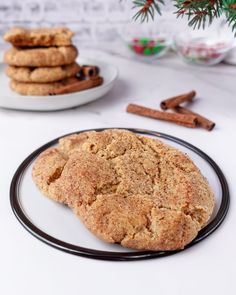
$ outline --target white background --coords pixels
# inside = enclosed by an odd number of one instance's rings
[[[1,272],[0,294],[14,295],[89,294],[161,294],[165,295],[234,294],[235,286],[236,237],[235,232],[236,217],[235,210],[235,140],[236,120],[235,79],[236,70],[232,67],[223,65],[212,68],[190,67],[178,61],[161,60],[155,65],[148,65],[98,52],[87,51],[80,54],[92,56],[114,64],[119,68],[120,76],[113,90],[102,99],[75,109],[58,112],[29,112],[0,109],[0,132],[1,136],[0,155],[0,227],[1,237],[0,250]],[[48,141],[66,133],[89,128],[108,127],[118,127],[126,127],[143,128],[159,131],[179,137],[199,147],[215,160],[223,170],[228,181],[231,195],[231,206],[228,216],[219,229],[201,243],[179,254],[161,259],[135,262],[109,262],[92,260],[74,256],[56,250],[35,239],[19,224],[12,212],[9,201],[9,188],[12,177],[19,164],[34,150]],[[216,128],[211,132],[200,129],[190,129],[168,123],[127,114],[124,110],[130,101],[156,108],[162,99],[193,89],[198,91],[197,101],[192,106],[194,110],[216,121]]]
[[[0,293],[5,295],[98,294],[106,295],[111,294],[152,294],[165,295],[234,294],[235,288],[236,234],[235,176],[236,114],[235,83],[236,69],[231,66],[221,65],[210,68],[188,66],[176,59],[164,59],[154,64],[144,64],[95,51],[82,50],[81,55],[101,59],[119,67],[120,76],[113,90],[103,98],[95,102],[78,108],[60,112],[29,112],[0,109],[0,234]],[[137,262],[109,262],[92,260],[74,256],[56,250],[44,244],[33,237],[19,224],[12,212],[9,201],[9,188],[12,177],[19,164],[34,150],[48,141],[63,134],[88,128],[113,127],[125,127],[144,128],[164,132],[186,140],[202,149],[214,159],[222,169],[228,181],[231,195],[231,206],[227,218],[216,232],[199,244],[177,255],[164,258]],[[13,25],[44,26],[67,24],[77,32],[76,43],[87,46],[116,40],[122,27],[130,18],[130,10],[126,8],[118,8],[116,0],[99,0],[95,1],[75,0],[66,1],[56,0],[26,0],[0,0],[0,26],[1,34]],[[163,122],[135,116],[124,112],[128,102],[134,102],[156,108],[163,99],[195,88],[199,96],[193,106],[194,110],[208,117],[216,122],[216,127],[211,133],[201,129],[193,130]],[[177,22],[173,22],[173,28],[177,27]]]
[[[122,40],[123,34],[134,15],[136,11],[132,9],[133,5],[131,0],[95,0],[91,1],[87,0],[0,0],[0,35],[2,36],[4,32],[13,26],[36,27],[69,26],[75,33],[74,42],[81,47],[92,47],[101,48],[108,51],[112,49],[119,53],[120,48],[113,45],[114,42]],[[187,18],[176,20],[176,14],[172,14],[175,10],[171,0],[165,0],[165,6],[161,5],[162,16],[156,15],[154,24],[151,20],[149,24],[153,24],[159,29],[164,30],[174,35],[187,29]],[[215,21],[211,28],[217,29],[222,20]],[[0,46],[4,46],[4,41],[0,37]]]
[[[131,9],[133,5],[131,0],[95,0],[91,1],[85,0],[0,0],[0,33],[1,35],[12,26],[24,26],[31,27],[44,26],[48,27],[53,26],[61,26],[65,25],[70,27],[76,34],[76,40],[81,44],[86,44],[90,45],[96,41],[99,43],[104,42],[111,42],[119,38],[124,25],[131,21],[135,11]],[[175,18],[172,14],[172,7],[170,1],[166,1],[167,3],[163,8],[164,15],[167,11],[169,13],[168,17]]]

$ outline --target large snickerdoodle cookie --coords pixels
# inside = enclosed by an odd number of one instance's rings
[[[49,67],[65,65],[73,63],[78,55],[78,51],[75,46],[69,46],[56,47],[42,48],[19,48],[13,47],[6,51],[4,56],[4,60],[8,65],[24,67]]]
[[[57,82],[45,83],[30,83],[20,82],[13,80],[11,80],[10,84],[10,88],[14,91],[22,95],[26,95],[39,96],[49,95],[49,92],[52,92],[61,87],[64,86],[70,85],[78,81],[78,79],[74,77],[70,77],[72,78],[65,79]]]
[[[80,67],[77,63],[73,63],[73,64],[61,66],[53,67],[37,67],[39,68],[31,67],[24,67],[8,66],[6,69],[6,74],[11,78],[17,81],[22,82],[28,82],[45,83],[59,81],[76,75],[80,71]]]
[[[14,46],[25,47],[46,46],[44,47],[55,46],[66,46],[71,45],[71,39],[73,35],[74,35],[72,31],[67,28],[63,27],[59,28],[45,28],[33,29],[35,28],[29,29],[16,27],[9,30],[9,31],[4,34],[4,40],[13,44]]]
[[[207,181],[189,157],[176,149],[169,146],[158,140],[138,135],[122,130],[108,130],[101,132],[88,132],[70,136],[60,139],[57,147],[46,150],[39,156],[34,164],[32,173],[35,183],[44,194],[54,200],[67,204],[90,230],[98,237],[105,241],[112,243],[119,243],[123,246],[136,249],[157,250],[170,250],[181,249],[195,238],[199,230],[205,226],[212,213],[214,205],[214,197]]]

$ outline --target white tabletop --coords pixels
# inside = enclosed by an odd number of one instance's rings
[[[89,104],[73,109],[56,112],[29,112],[0,109],[0,132],[1,136],[0,155],[0,230],[1,234],[0,253],[1,275],[0,294],[20,295],[75,294],[163,294],[167,295],[180,294],[233,294],[235,287],[236,236],[235,232],[236,218],[234,197],[236,193],[235,180],[236,107],[235,86],[236,67],[221,65],[209,68],[188,66],[175,58],[161,60],[152,64],[146,64],[99,52],[87,51],[80,54],[97,58],[116,65],[119,69],[119,79],[111,92],[101,99]],[[134,262],[114,262],[98,261],[75,256],[54,249],[34,238],[19,224],[12,212],[9,201],[9,188],[12,177],[19,164],[34,150],[48,141],[64,134],[79,130],[99,127],[129,127],[150,129],[170,134],[183,139],[202,149],[217,162],[222,169],[228,181],[231,197],[231,206],[225,222],[215,232],[202,242],[179,254],[159,259]],[[132,102],[156,108],[162,99],[193,89],[197,91],[198,97],[193,106],[194,110],[208,117],[217,123],[212,133],[201,129],[189,129],[172,124],[129,114],[124,111],[128,103]]]

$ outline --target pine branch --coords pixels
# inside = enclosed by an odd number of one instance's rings
[[[229,0],[227,1],[223,1],[223,9],[225,13],[227,19],[228,25],[232,27],[232,31],[234,31],[236,36],[236,0]]]
[[[133,5],[134,4],[133,8],[138,8],[138,12],[133,17],[136,21],[139,17],[141,20],[141,22],[148,21],[149,21],[149,18],[154,19],[155,12],[157,12],[160,16],[161,14],[160,4],[164,5],[164,4],[163,0],[137,0],[133,1]]]
[[[236,0],[173,0],[175,3],[177,18],[180,17],[187,16],[188,20],[188,24],[194,28],[204,28],[208,25],[212,23],[213,20],[219,17],[223,14],[225,14],[227,19],[228,24],[232,27],[236,35]],[[165,4],[163,0],[132,0],[133,4],[134,4],[133,8],[138,9],[137,13],[133,16],[135,20],[140,19],[142,23],[145,21],[149,21],[150,17],[153,20],[156,13],[161,15],[161,10],[160,6]]]
[[[194,29],[197,28],[199,29],[200,27],[205,28],[206,24],[211,24],[213,20],[221,15],[220,10],[219,0],[175,0],[176,3],[175,6],[177,9],[177,13],[176,11],[177,17],[178,17],[186,15],[188,18],[189,22],[189,26],[193,26]]]

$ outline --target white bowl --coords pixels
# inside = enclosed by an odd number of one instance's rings
[[[229,38],[225,38],[214,36],[204,36],[194,37],[190,35],[181,35],[175,39],[174,44],[174,48],[181,58],[185,61],[194,64],[209,66],[217,64],[221,62],[226,56],[232,48],[233,44],[233,40]]]

